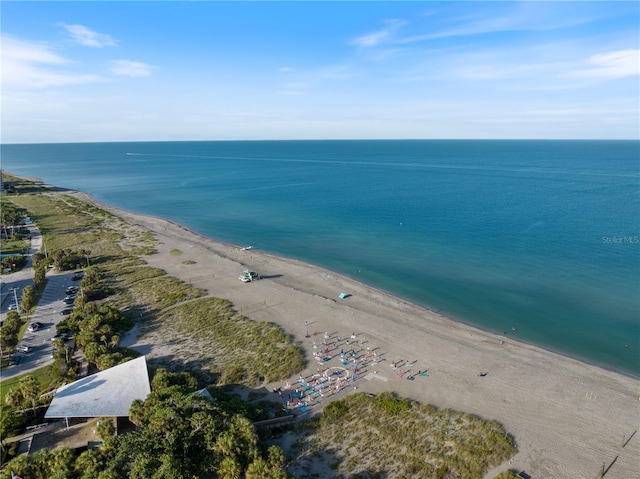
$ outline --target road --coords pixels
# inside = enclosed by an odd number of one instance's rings
[[[67,305],[61,301],[66,296],[65,291],[68,286],[77,284],[70,279],[74,272],[54,273],[50,271],[47,275],[47,283],[33,314],[30,318],[30,323],[39,322],[43,324],[43,328],[34,332],[25,331],[24,335],[18,344],[18,348],[25,346],[29,347],[29,352],[25,353],[17,352],[13,354],[21,358],[20,363],[6,367],[0,374],[2,380],[22,374],[52,363],[51,355],[53,348],[51,339],[56,333],[56,325],[66,317],[59,314]],[[31,246],[27,255],[27,265],[22,270],[2,277],[2,300],[0,320],[4,321],[8,306],[13,300],[13,289],[17,288],[20,292],[26,285],[33,285],[34,271],[32,267],[31,255],[40,250],[42,243],[42,237],[36,226],[30,224]]]

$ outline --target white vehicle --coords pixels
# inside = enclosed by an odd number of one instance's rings
[[[240,280],[245,283],[261,279],[262,277],[261,275],[256,272],[252,271],[246,270],[243,275],[239,277]]]

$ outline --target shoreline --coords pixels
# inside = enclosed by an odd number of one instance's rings
[[[601,369],[605,371],[622,375],[635,380],[640,380],[640,374],[634,374],[628,371],[619,370],[611,366],[591,361],[587,358],[581,357],[552,349],[542,344],[538,344],[498,333],[482,326],[455,316],[441,313],[437,310],[433,310],[430,306],[421,304],[403,296],[364,282],[347,274],[333,271],[323,266],[289,257],[263,251],[259,249],[250,249],[254,253],[268,256],[278,260],[292,262],[321,270],[336,276],[342,277],[345,281],[359,284],[362,287],[377,291],[380,295],[386,295],[408,304],[413,307],[422,309],[445,320],[471,328],[496,337],[500,340],[507,340],[518,343],[524,346],[530,346],[567,359],[574,360],[589,366]],[[198,232],[176,221],[162,217],[127,210],[107,204],[98,200],[89,193],[78,190],[68,190],[85,198],[86,201],[101,207],[106,210],[113,210],[117,216],[128,213],[134,216],[145,217],[152,221],[163,221],[183,230],[187,233],[218,244],[226,248],[239,249],[244,246],[223,241]],[[42,185],[51,188],[56,188],[52,185]]]
[[[375,394],[386,391],[443,409],[450,408],[497,420],[515,437],[520,451],[509,464],[504,464],[489,473],[487,479],[508,468],[524,470],[533,477],[555,478],[578,477],[595,477],[602,465],[618,457],[607,478],[640,477],[640,439],[637,435],[622,449],[620,442],[624,435],[628,438],[640,424],[640,382],[634,378],[456,321],[343,275],[294,259],[284,258],[218,241],[199,234],[176,222],[119,209],[98,201],[87,193],[75,192],[73,196],[102,208],[127,222],[151,231],[160,243],[157,254],[144,257],[145,261],[188,283],[205,288],[211,295],[231,300],[237,311],[251,319],[276,323],[300,342],[308,361],[303,377],[316,371],[311,342],[305,335],[307,327],[346,337],[352,331],[383,353],[382,362],[371,378],[358,384],[358,390]],[[402,381],[388,366],[398,358],[417,362],[416,368],[429,371],[429,377],[414,381]],[[243,269],[254,269],[267,277],[263,280],[247,284],[240,283],[237,277]],[[144,347],[157,347],[164,353],[163,345],[153,344],[153,338],[143,338]],[[198,264],[185,266],[183,259],[193,259]],[[180,249],[184,254],[171,256],[170,249]],[[337,297],[342,291],[352,295],[344,300]],[[487,377],[479,377],[478,371],[488,371]],[[269,384],[267,390],[283,384]]]
[[[254,249],[253,252],[268,255],[281,260],[295,261],[342,276],[346,280],[360,284],[364,287],[375,289],[381,294],[385,294],[407,302],[415,306],[429,311],[450,321],[464,325],[509,341],[515,341],[525,345],[529,345],[560,356],[571,359],[608,371],[626,376],[640,381],[640,371],[635,371],[623,369],[567,351],[559,350],[545,344],[524,339],[515,334],[509,335],[498,332],[498,328],[494,328],[468,320],[463,317],[442,313],[442,308],[435,308],[430,305],[378,286],[367,283],[348,273],[334,271],[329,267],[286,256],[282,256],[278,253],[272,253],[259,249]],[[190,228],[176,220],[150,214],[131,211],[105,203],[97,199],[87,192],[72,188],[60,188],[54,185],[43,182],[40,178],[18,175],[13,174],[3,169],[7,174],[30,181],[37,182],[42,186],[57,191],[66,191],[72,193],[87,195],[87,201],[107,209],[111,208],[115,211],[125,212],[153,219],[164,221],[182,229],[188,233],[218,243],[229,248],[239,248],[243,246],[230,243]]]
[[[513,459],[488,473],[487,479],[506,469],[525,470],[532,478],[594,478],[604,464],[611,466],[606,478],[640,477],[640,437],[635,432],[640,426],[640,382],[635,378],[478,328],[427,310],[421,306],[343,275],[298,260],[285,258],[211,239],[173,221],[120,209],[101,202],[81,191],[65,190],[67,194],[105,210],[126,222],[151,232],[158,241],[157,253],[142,257],[146,262],[189,284],[206,289],[209,294],[232,301],[234,309],[250,319],[276,323],[299,341],[307,359],[306,376],[316,371],[311,342],[305,335],[307,328],[347,336],[353,331],[369,346],[377,348],[383,360],[371,376],[358,383],[358,391],[375,394],[386,391],[442,409],[450,408],[499,421],[516,440],[520,451]],[[401,380],[388,366],[398,358],[417,362],[416,369],[429,370],[429,377],[411,381]],[[170,346],[146,336],[138,339],[138,346],[147,350],[151,358],[165,354]],[[252,269],[264,275],[265,280],[244,284],[237,279],[243,269]],[[352,296],[339,300],[338,294],[344,291]],[[170,254],[171,249],[180,249],[181,255]],[[487,377],[480,377],[478,371],[488,371]],[[186,259],[196,262],[186,265]]]

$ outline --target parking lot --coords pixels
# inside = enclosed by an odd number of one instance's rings
[[[11,358],[11,364],[2,371],[2,380],[19,375],[52,363],[51,355],[53,348],[51,338],[56,335],[56,325],[67,316],[59,313],[63,310],[72,306],[63,302],[66,295],[66,289],[70,286],[78,286],[79,281],[72,281],[73,272],[58,273],[48,272],[46,286],[34,312],[29,319],[29,323],[41,323],[42,327],[32,331],[26,330]],[[31,247],[27,256],[27,264],[23,270],[10,274],[2,276],[2,286],[0,320],[4,321],[10,305],[14,300],[14,292],[19,298],[23,289],[28,285],[33,285],[33,278],[34,272],[31,266],[31,255],[39,250],[43,241],[39,231],[34,225],[30,225]]]
[[[30,319],[29,323],[41,323],[42,327],[38,328],[34,331],[25,331],[23,338],[18,344],[14,356],[19,362],[6,368],[2,372],[2,378],[6,379],[52,363],[51,355],[53,348],[51,339],[56,335],[56,325],[66,317],[61,311],[70,306],[62,302],[66,295],[66,289],[72,285],[77,286],[77,282],[71,280],[73,272],[54,274],[47,274],[48,282],[35,310]]]

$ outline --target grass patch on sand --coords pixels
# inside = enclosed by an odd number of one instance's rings
[[[169,251],[170,254],[175,256],[178,255],[182,254],[182,251],[178,249],[174,248]]]
[[[176,353],[189,359],[195,354],[202,358],[201,366],[217,377],[217,385],[234,384],[243,384],[254,386],[287,378],[304,368],[304,358],[300,349],[294,342],[293,338],[273,323],[252,321],[234,311],[229,300],[207,297],[180,304],[159,314],[156,320],[144,327],[153,330],[162,330],[166,342],[172,341],[176,346]]]
[[[48,251],[67,249],[84,249],[91,252],[92,262],[97,256],[103,258],[123,255],[123,250],[118,243],[123,237],[122,230],[111,227],[105,220],[105,215],[99,215],[89,208],[81,208],[73,202],[66,201],[67,196],[48,193],[21,195],[11,197],[11,201],[18,206],[27,209],[31,218],[37,225],[42,235]]]
[[[474,415],[447,409],[441,410],[386,393],[375,396],[356,393],[327,405],[322,416],[304,422],[301,426],[307,434],[296,443],[291,461],[299,467],[329,454],[328,460],[335,468],[333,477],[396,477],[456,479],[481,479],[489,469],[502,463],[518,452],[513,440],[497,422],[484,420]]]
[[[120,218],[67,194],[39,190],[34,194],[13,195],[10,200],[26,210],[42,232],[48,250],[61,249],[85,249],[91,252],[91,263],[97,266],[101,279],[112,293],[106,300],[128,317],[140,322],[143,333],[153,336],[153,342],[170,346],[171,370],[183,370],[195,373],[200,369],[219,384],[233,384],[254,385],[286,378],[304,369],[304,358],[301,350],[291,337],[274,324],[254,321],[236,314],[228,300],[209,297],[203,298],[206,292],[168,275],[162,269],[151,267],[139,255],[153,252],[157,241],[150,232],[125,222]],[[171,249],[170,255],[182,254],[179,249]]]

